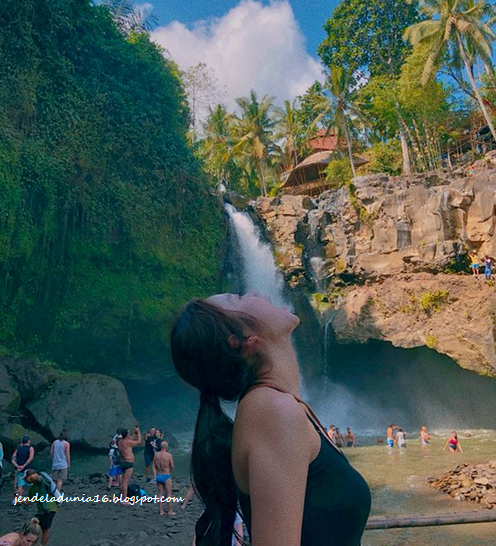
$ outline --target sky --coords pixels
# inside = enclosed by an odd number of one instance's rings
[[[232,109],[237,97],[247,96],[252,88],[260,95],[267,94],[280,104],[286,99],[290,100],[303,93],[317,79],[322,79],[322,69],[317,54],[317,47],[325,37],[323,26],[339,0],[199,0],[195,1],[173,0],[147,0],[146,5],[158,19],[158,26],[151,34],[152,38],[164,48],[183,70],[204,61],[214,74],[224,103]]]

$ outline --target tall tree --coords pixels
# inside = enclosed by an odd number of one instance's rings
[[[221,101],[222,97],[214,71],[204,63],[201,62],[196,65],[190,67],[186,70],[181,72],[181,78],[183,82],[188,100],[191,118],[191,133],[190,137],[192,142],[196,141],[201,128],[201,123],[209,113],[209,110],[213,108]]]
[[[249,161],[253,161],[259,177],[262,194],[267,196],[267,175],[271,156],[278,148],[274,141],[274,131],[276,122],[272,115],[274,107],[271,98],[265,95],[259,100],[255,91],[251,91],[250,96],[239,98],[236,101],[241,110],[241,115],[236,117],[234,121],[234,135],[235,141],[234,150],[245,155]]]
[[[496,14],[493,7],[485,0],[479,0],[476,4],[470,0],[420,0],[421,9],[430,19],[413,25],[406,30],[405,37],[409,39],[413,45],[426,44],[430,51],[422,75],[422,83],[425,84],[436,71],[442,58],[452,46],[459,54],[465,68],[466,75],[488,126],[495,141],[496,137],[494,126],[478,87],[473,72],[473,64],[470,60],[469,50],[482,59],[485,64],[492,65],[492,43],[496,37],[492,25]]]
[[[347,148],[350,165],[353,177],[356,177],[356,171],[353,158],[352,140],[350,128],[350,120],[352,116],[358,117],[359,113],[354,104],[354,96],[351,84],[351,79],[349,74],[343,66],[332,66],[329,70],[329,76],[327,82],[327,87],[330,94],[330,104],[334,117],[334,125],[338,130],[338,134],[342,132],[346,141]]]
[[[327,36],[318,49],[318,53],[326,67],[343,66],[356,81],[364,77],[386,74],[399,74],[401,66],[411,49],[410,45],[401,39],[405,29],[419,20],[416,3],[407,3],[403,0],[350,0],[339,4],[324,26]]]
[[[208,171],[215,176],[219,195],[221,191],[221,185],[226,182],[227,176],[228,165],[231,160],[232,152],[232,116],[229,115],[224,106],[219,104],[215,108],[211,109],[209,115],[204,124],[204,131],[203,138],[201,142],[201,154],[203,157]]]

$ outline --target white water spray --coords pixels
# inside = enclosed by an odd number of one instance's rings
[[[292,307],[291,303],[284,297],[284,281],[281,273],[276,266],[270,245],[262,240],[260,231],[253,221],[248,213],[237,211],[231,204],[226,204],[225,207],[234,228],[239,246],[243,269],[243,283],[245,292],[255,290],[269,297],[274,305]]]

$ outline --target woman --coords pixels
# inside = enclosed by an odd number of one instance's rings
[[[426,426],[422,426],[421,428],[420,435],[421,447],[423,448],[429,446],[430,444],[431,437]]]
[[[450,453],[454,453],[458,450],[461,452],[463,452],[460,441],[458,440],[457,433],[456,431],[453,431],[451,436],[446,442],[443,448],[444,452],[448,446]]]
[[[394,440],[395,444],[401,449],[406,448],[406,434],[401,427],[399,427]]]
[[[196,527],[197,546],[230,546],[238,500],[253,546],[358,546],[370,511],[370,492],[365,481],[350,465],[340,450],[333,445],[312,411],[299,397],[299,370],[290,337],[300,320],[287,309],[276,307],[255,292],[242,296],[227,294],[214,296],[206,300],[194,300],[187,304],[173,327],[171,345],[175,367],[181,377],[200,391],[200,407],[196,425],[192,457],[192,474],[194,486],[206,508]],[[234,423],[222,412],[220,398],[230,401],[240,400]]]
[[[0,538],[0,546],[29,546],[37,543],[42,533],[38,518],[32,518],[29,522],[25,524],[21,530],[17,533],[9,533]]]

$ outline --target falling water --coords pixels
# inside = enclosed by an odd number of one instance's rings
[[[275,263],[270,244],[262,239],[260,231],[253,221],[248,213],[237,211],[231,204],[226,204],[225,207],[235,231],[239,247],[242,270],[242,284],[243,292],[255,290],[270,297],[275,305],[292,307],[291,303],[284,297],[284,280]]]
[[[323,338],[324,350],[324,359],[323,374],[324,378],[323,382],[324,384],[324,392],[327,392],[327,390],[329,379],[329,353],[328,355],[329,349],[329,335],[328,337],[330,327],[332,328],[331,321],[332,323],[332,318],[328,321],[327,321],[324,327],[324,334]]]

